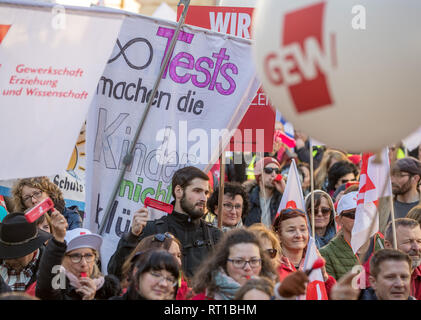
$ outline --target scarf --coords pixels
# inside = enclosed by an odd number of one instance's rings
[[[14,291],[25,291],[27,286],[29,283],[32,277],[36,271],[36,267],[38,259],[40,254],[40,250],[37,250],[32,259],[30,263],[26,266],[19,272],[15,272],[17,270],[11,269],[4,261],[0,267],[0,275],[4,280],[5,283]]]
[[[215,300],[233,300],[236,292],[241,286],[240,284],[226,274],[222,268],[220,268],[216,273],[216,274],[214,278],[215,283],[218,288],[217,290],[218,290],[215,294]]]
[[[65,272],[67,279],[68,277],[71,286],[77,289],[81,287],[81,286],[78,276],[77,278],[74,274],[67,270],[62,266],[61,267],[61,271],[65,270],[63,271]],[[96,290],[99,290],[104,284],[105,279],[104,278],[103,276],[100,277],[92,279],[93,280],[95,285],[96,285]]]

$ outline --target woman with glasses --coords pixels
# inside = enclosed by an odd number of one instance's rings
[[[314,190],[314,206],[315,238],[317,248],[319,249],[327,244],[335,235],[337,231],[337,228],[335,220],[335,215],[336,215],[333,202],[330,196],[325,192],[321,190]],[[306,196],[305,201],[306,211],[311,230],[312,217],[311,214],[311,193]]]
[[[276,280],[276,270],[271,263],[270,258],[265,252],[258,238],[253,232],[243,229],[235,229],[225,233],[223,237],[217,245],[213,253],[204,260],[197,270],[193,279],[193,290],[197,295],[193,297],[193,300],[233,300],[237,291],[243,284],[252,277],[263,276]]]
[[[218,209],[219,203],[219,188],[216,188],[208,200],[207,205],[209,211],[207,215],[212,215],[211,223],[216,227],[218,226],[218,219],[222,219],[222,231],[228,231],[235,228],[239,228],[243,227],[242,221],[246,216],[248,212],[249,206],[248,194],[246,192],[243,186],[237,182],[226,182],[224,186],[224,193],[222,203],[222,210]]]
[[[102,237],[92,233],[87,229],[79,228],[67,231],[67,221],[57,210],[51,214],[51,222],[53,238],[48,243],[41,259],[38,274],[35,292],[37,297],[43,300],[81,300],[108,299],[113,296],[120,294],[120,285],[118,279],[111,275],[103,276],[98,268],[97,263],[102,242]]]
[[[181,251],[182,247],[180,242],[175,236],[168,232],[165,233],[157,234],[146,237],[139,242],[138,244],[126,258],[121,268],[122,287],[126,288],[131,275],[136,274],[135,264],[136,258],[145,251],[152,249],[162,249],[173,255],[181,269],[182,263],[182,253]],[[180,268],[180,274],[178,278],[179,282],[178,289],[176,295],[176,300],[185,300],[187,293],[191,290],[188,288],[187,281]]]
[[[82,220],[77,208],[67,208],[61,191],[57,185],[52,182],[46,177],[35,177],[33,178],[26,178],[18,180],[12,188],[11,193],[12,195],[12,199],[15,211],[20,212],[25,212],[25,210],[32,208],[48,197],[54,202],[54,208],[62,214],[66,219],[68,223],[68,230],[82,227]],[[45,219],[41,217],[40,219]]]
[[[111,300],[173,300],[178,288],[178,279],[180,271],[180,266],[175,257],[167,251],[160,249],[150,249],[137,255],[136,257],[134,269],[135,273],[131,278],[127,292],[121,296],[111,298]]]
[[[249,227],[248,226],[248,230],[253,232],[260,240],[263,248],[270,258],[275,269],[279,268],[281,253],[282,255],[280,244],[276,234],[271,230],[267,228],[264,224],[260,223],[256,223]]]
[[[290,274],[298,270],[303,270],[305,256],[309,238],[309,231],[306,214],[301,209],[292,209],[288,208],[282,210],[275,220],[273,227],[279,238],[282,250],[281,262],[278,271],[280,281],[282,281]],[[328,294],[333,286],[336,282],[334,278],[327,273],[325,268],[323,266],[322,272],[325,283],[325,286]]]

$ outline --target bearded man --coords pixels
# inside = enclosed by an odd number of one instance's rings
[[[153,234],[169,232],[177,238],[182,244],[182,266],[184,273],[187,277],[192,277],[197,267],[207,256],[211,251],[214,245],[218,242],[222,235],[222,231],[201,219],[205,214],[206,205],[209,194],[209,176],[196,167],[189,166],[178,170],[174,174],[172,180],[172,194],[175,200],[173,201],[174,209],[172,213],[154,221],[149,221],[149,214],[147,208],[141,208],[134,214],[131,229],[128,233],[124,234],[120,240],[116,251],[109,261],[108,268],[108,273],[114,274],[119,277],[120,275],[117,270],[121,267],[123,261],[143,238]]]

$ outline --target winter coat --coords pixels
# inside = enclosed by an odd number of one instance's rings
[[[58,269],[56,273],[52,272],[53,268],[61,264],[68,244],[56,241],[53,237],[48,243],[45,251],[40,262],[36,287],[35,292],[37,297],[43,300],[81,300],[82,298],[73,286],[70,285],[70,282],[66,276],[64,286],[59,286],[63,288],[53,289],[53,283],[59,284],[56,277],[59,276]],[[99,299],[104,300],[120,294],[121,289],[119,280],[114,276],[107,275],[105,279],[103,286],[96,291],[95,299]]]
[[[68,229],[66,230],[70,230],[78,228],[82,228],[82,219],[77,209],[73,207],[71,208],[65,208],[62,213],[62,214],[66,219],[68,223]]]
[[[120,240],[116,251],[111,258],[108,265],[108,272],[113,274],[121,278],[121,266],[124,262],[126,258],[142,239],[150,235],[161,233],[170,232],[181,242],[182,246],[181,250],[183,255],[182,260],[183,272],[189,278],[193,276],[195,270],[199,265],[207,256],[212,250],[214,244],[218,242],[222,235],[222,231],[201,219],[192,220],[187,214],[174,212],[157,220],[149,221],[146,225],[142,233],[137,237],[133,235],[130,231],[122,236]]]
[[[248,193],[249,193],[250,208],[249,212],[243,219],[243,223],[246,227],[250,226],[255,223],[261,223],[262,210],[260,206],[260,188],[254,180],[253,182],[245,185],[246,190],[249,189]],[[272,224],[274,220],[282,198],[282,194],[275,189],[274,189],[272,197],[270,201],[270,205],[271,218]]]
[[[278,271],[279,281],[281,282],[290,274],[298,270],[294,267],[294,266],[289,260],[286,256],[282,256],[281,259],[281,263],[278,267]],[[336,280],[330,275],[328,271],[327,272],[329,276],[328,279],[323,283],[325,283],[326,293],[330,298],[330,294],[331,290],[336,283]],[[299,265],[299,269],[302,269],[304,264],[304,259],[303,259],[300,266]]]
[[[363,259],[354,254],[352,249],[350,245],[345,240],[341,231],[340,233],[325,246],[319,250],[320,253],[326,261],[326,269],[327,273],[333,276],[337,281],[344,275],[348,272],[356,265],[360,265],[364,263]],[[382,249],[382,245],[374,240],[374,252],[380,249]],[[376,235],[376,240],[380,236]]]

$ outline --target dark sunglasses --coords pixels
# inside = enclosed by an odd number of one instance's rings
[[[278,168],[265,167],[264,169],[263,169],[266,174],[270,174],[274,171],[278,174],[282,173],[280,172],[282,171]]]
[[[155,241],[164,242],[166,238],[171,239],[175,238],[174,237],[173,235],[167,232],[163,233],[162,233],[154,235],[153,241]]]
[[[331,209],[326,207],[321,207],[323,208],[315,209],[314,212],[316,216],[320,211],[322,214],[323,215],[329,215],[332,211]],[[311,213],[311,208],[309,208],[308,212]]]
[[[271,259],[272,259],[276,257],[277,251],[276,249],[266,249],[265,251],[267,252]]]
[[[350,219],[355,219],[355,210],[351,210],[353,211],[346,212],[342,212],[340,215],[344,217],[346,217]]]

